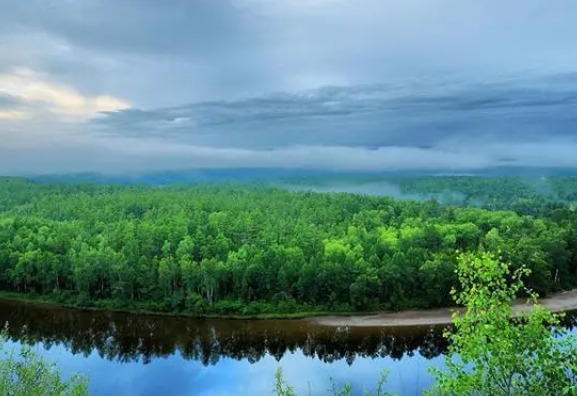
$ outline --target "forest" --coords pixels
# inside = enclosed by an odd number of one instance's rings
[[[78,306],[210,316],[283,315],[424,308],[452,305],[450,289],[459,285],[455,270],[459,252],[487,252],[496,254],[514,268],[524,265],[531,270],[525,285],[542,295],[577,286],[577,217],[572,202],[576,199],[577,178],[561,177],[531,182],[515,179],[483,177],[426,177],[389,180],[407,193],[420,194],[425,198],[415,201],[357,194],[297,191],[266,185],[219,183],[184,186],[132,186],[96,184],[46,184],[19,178],[0,178],[0,289],[2,293]],[[439,193],[465,198],[451,204],[439,203]]]

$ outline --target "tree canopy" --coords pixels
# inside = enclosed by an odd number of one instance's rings
[[[227,184],[173,187],[86,185],[47,185],[19,179],[2,179],[0,193],[0,290],[41,295],[53,301],[76,305],[186,313],[197,315],[217,315],[368,310],[442,306],[452,304],[449,291],[456,285],[457,252],[502,252],[503,258],[515,268],[525,265],[532,270],[526,285],[541,294],[574,287],[577,282],[577,216],[569,204],[552,204],[550,200],[541,199],[535,214],[442,205],[433,200],[419,202],[395,200],[391,198],[338,193],[295,192],[279,188]]]

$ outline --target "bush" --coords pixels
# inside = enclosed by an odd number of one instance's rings
[[[279,302],[277,306],[277,312],[283,314],[294,313],[299,311],[299,305],[293,298]]]
[[[6,337],[2,334],[0,337],[0,396],[88,396],[88,382],[86,378],[75,375],[68,381],[64,380],[61,374],[54,364],[45,362],[30,346],[22,346],[18,352],[6,350],[5,341]]]
[[[275,307],[271,304],[264,302],[257,301],[253,301],[246,306],[242,312],[245,315],[252,316],[265,313],[270,313],[276,311]]]
[[[245,304],[243,302],[235,300],[221,300],[216,302],[210,306],[210,312],[217,314],[224,315],[230,315],[241,314],[245,308]]]

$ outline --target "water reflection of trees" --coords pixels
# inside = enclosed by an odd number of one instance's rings
[[[9,335],[16,340],[26,340],[32,343],[42,342],[48,349],[54,345],[63,345],[73,353],[88,355],[95,351],[103,358],[125,362],[141,360],[146,363],[157,357],[166,357],[179,352],[186,359],[200,360],[205,365],[215,364],[222,358],[245,359],[252,363],[269,354],[279,360],[286,354],[301,350],[304,355],[328,362],[344,359],[350,364],[358,357],[390,357],[396,359],[417,353],[431,359],[446,351],[447,344],[438,330],[422,328],[399,331],[370,328],[329,328],[316,326],[304,321],[265,321],[201,320],[155,316],[144,316],[62,309],[25,304],[0,302],[0,322],[9,322]]]

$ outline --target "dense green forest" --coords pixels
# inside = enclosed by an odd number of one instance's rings
[[[399,187],[404,194],[419,194],[424,197],[429,197],[443,202],[461,206],[474,206],[496,210],[512,210],[520,214],[539,216],[546,216],[552,209],[563,207],[566,203],[572,208],[572,203],[577,202],[577,177],[534,177],[530,178],[494,177],[479,177],[456,176],[452,177],[408,177],[391,179],[391,182]]]
[[[547,183],[547,194],[525,182],[513,179],[432,177],[394,181],[404,191],[421,194],[457,192],[480,207],[442,205],[433,200],[403,201],[391,198],[341,193],[318,193],[261,186],[222,184],[191,186],[52,185],[11,178],[0,179],[0,289],[6,292],[27,293],[53,301],[76,305],[208,315],[255,314],[282,314],[319,311],[351,311],[451,305],[450,289],[458,284],[455,273],[458,251],[498,253],[515,268],[525,264],[532,271],[525,284],[541,294],[577,286],[577,217],[571,204],[577,190],[576,178],[559,178]]]
[[[283,179],[286,186],[307,190],[335,190],[363,192],[369,195],[383,195],[405,200],[415,200],[419,201],[434,200],[442,204],[467,207],[471,206],[494,210],[513,210],[520,214],[535,215],[544,215],[554,208],[577,202],[577,176],[546,177],[464,176],[372,176],[368,175],[356,177],[335,175],[331,177],[294,177]],[[270,181],[271,186],[276,184]]]

